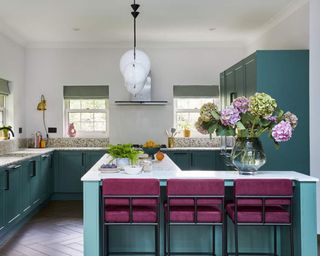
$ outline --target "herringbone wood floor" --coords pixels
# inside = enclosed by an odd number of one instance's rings
[[[26,224],[13,238],[0,248],[0,256],[79,256],[83,256],[83,229],[82,206],[82,201],[52,201]]]

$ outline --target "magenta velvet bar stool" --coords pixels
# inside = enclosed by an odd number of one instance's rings
[[[224,216],[224,196],[225,194],[224,181],[215,179],[169,179],[167,182],[167,202],[164,203],[165,220],[164,225],[164,249],[165,255],[215,255],[215,226],[218,225],[222,226],[222,233],[225,233]],[[173,225],[203,225],[212,226],[212,252],[171,252],[170,233],[170,227]],[[222,255],[224,255],[224,234],[222,234]]]
[[[291,180],[283,179],[239,179],[234,181],[234,201],[227,204],[226,209],[227,214],[234,224],[235,249],[235,253],[229,253],[226,255],[278,255],[277,248],[277,226],[288,226],[290,230],[290,243],[291,255],[294,256],[293,232],[293,228],[292,224],[293,220],[293,204],[292,200],[293,196],[293,186]],[[273,253],[258,253],[260,252],[251,253],[239,252],[238,235],[238,226],[273,226],[274,232],[274,249]]]
[[[102,244],[103,256],[118,254],[134,255],[139,254],[160,255],[160,219],[159,215],[160,207],[160,182],[156,179],[105,179],[102,181],[101,214],[103,219],[102,224]],[[126,225],[154,226],[155,238],[155,252],[109,252],[109,226]]]

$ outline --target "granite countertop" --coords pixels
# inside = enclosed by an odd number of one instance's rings
[[[219,151],[223,149],[220,147],[175,147],[173,148],[161,148],[161,150],[166,151],[177,151],[181,150],[198,151],[196,150],[203,151]],[[227,148],[226,149],[226,150],[230,150],[233,148],[229,147]]]
[[[62,147],[60,148],[23,148],[17,151],[12,152],[2,155],[0,155],[0,167],[17,164],[17,163],[30,159],[34,157],[40,156],[44,154],[47,154],[56,150],[65,151],[73,150],[71,151],[80,150],[80,151],[87,150],[106,150],[106,148],[104,147]]]
[[[166,155],[162,161],[155,161],[153,164],[153,170],[150,172],[145,172],[135,175],[128,175],[122,171],[118,173],[102,173],[99,171],[99,167],[110,159],[110,155],[106,154],[80,179],[85,182],[100,181],[106,178],[155,178],[160,180],[164,180],[176,178],[181,178],[198,179],[202,178],[207,179],[213,178],[218,179],[229,180],[254,178],[255,179],[283,179],[283,178],[301,182],[318,182],[317,178],[302,174],[297,172],[291,171],[260,171],[254,176],[241,175],[236,171],[201,171],[199,170],[183,171]]]

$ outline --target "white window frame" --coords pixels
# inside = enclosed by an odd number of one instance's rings
[[[83,138],[104,138],[109,136],[109,99],[105,98],[105,109],[70,109],[70,99],[65,99],[64,102],[64,121],[65,125],[64,126],[65,130],[64,131],[64,136],[69,138],[68,134],[69,114],[70,113],[105,113],[106,115],[106,131],[104,132],[94,131],[90,132],[80,131],[75,131],[77,132],[76,137]],[[91,100],[89,99],[77,99],[80,100]]]
[[[216,104],[214,99],[215,99],[214,97],[210,98],[202,97],[184,97],[186,98],[181,97],[177,97],[173,99],[174,103],[174,128],[175,126],[178,130],[177,123],[177,114],[180,113],[198,113],[200,116],[200,105],[199,108],[189,109],[178,109],[177,105],[177,101],[180,99],[201,99],[205,99],[209,100],[206,102],[212,102]],[[202,134],[199,132],[193,129],[192,128],[190,138],[209,138],[209,135]],[[177,137],[184,137],[183,135],[183,131],[181,130],[179,130]],[[195,124],[190,124],[193,125]]]
[[[3,121],[2,125],[0,122],[0,125],[5,126],[6,124],[6,120],[7,122],[6,117],[6,111],[7,113],[6,104],[6,99],[7,101],[6,97],[8,96],[4,95],[1,95],[0,93],[0,97],[4,97],[4,102],[3,106],[4,107],[0,106],[0,112],[2,112],[2,123]]]

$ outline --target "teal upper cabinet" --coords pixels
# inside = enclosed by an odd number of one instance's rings
[[[5,173],[5,192],[4,196],[5,202],[5,213],[6,223],[8,224],[12,223],[20,216],[21,208],[20,186],[20,179],[21,175],[22,167],[21,165],[14,165],[4,169]]]
[[[221,84],[221,91],[223,91],[222,100],[224,106],[229,105],[234,95],[239,96],[244,95],[248,97],[252,95],[256,92],[264,92],[269,94],[277,100],[280,108],[293,112],[299,117],[299,126],[295,129],[293,138],[288,142],[282,143],[280,149],[276,150],[271,140],[266,136],[262,138],[263,145],[267,156],[267,164],[261,169],[268,170],[291,170],[309,174],[309,50],[279,50],[277,51],[258,51],[238,63],[220,74]],[[231,91],[233,87],[235,91]]]
[[[85,152],[79,151],[59,151],[59,166],[58,171],[56,188],[56,192],[65,193],[82,193],[82,183],[80,179],[83,174],[85,170]]]
[[[0,169],[0,231],[4,228],[5,224],[5,202],[4,197],[5,189],[5,173],[3,169]]]

